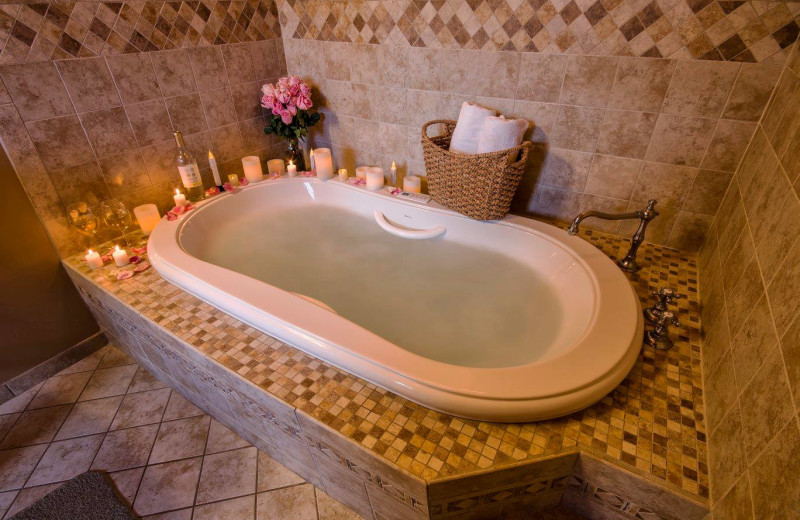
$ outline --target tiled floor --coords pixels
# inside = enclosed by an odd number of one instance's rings
[[[267,456],[152,377],[121,351],[109,345],[13,400],[0,405],[0,518],[8,518],[56,488],[63,482],[91,468],[108,471],[122,494],[132,503],[135,511],[146,519],[173,520],[239,520],[326,519],[347,520],[361,518],[347,508]]]
[[[136,512],[147,520],[357,520],[359,516],[263,453],[154,378],[125,354],[113,346],[107,346],[12,400],[0,405],[0,519],[7,519],[72,478],[90,469],[107,471]],[[556,509],[522,515],[527,520],[574,520],[583,518],[567,510]]]

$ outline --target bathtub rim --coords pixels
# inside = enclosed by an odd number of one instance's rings
[[[428,377],[390,365],[363,354],[271,312],[257,302],[266,296],[278,298],[271,306],[282,304],[292,307],[291,312],[280,312],[284,315],[301,315],[309,322],[328,322],[332,314],[299,296],[266,283],[206,262],[189,254],[180,244],[180,235],[184,225],[206,205],[217,203],[232,195],[224,194],[200,203],[201,208],[174,221],[162,220],[150,236],[148,247],[151,263],[165,279],[233,317],[308,354],[429,408],[472,419],[514,422],[547,419],[565,415],[589,406],[601,399],[624,379],[637,359],[642,338],[643,326],[638,298],[624,275],[605,254],[580,238],[570,236],[555,226],[527,218],[510,216],[490,224],[511,227],[553,242],[570,253],[589,274],[594,289],[599,298],[601,284],[624,282],[625,290],[616,292],[604,306],[618,315],[634,311],[637,318],[633,326],[622,332],[627,346],[622,350],[622,340],[615,339],[617,356],[600,356],[591,350],[580,355],[575,354],[585,342],[597,340],[595,326],[599,324],[608,330],[609,324],[594,318],[575,346],[556,356],[524,365],[501,368],[482,368],[458,366],[432,360],[405,350],[338,315],[333,315],[351,326],[346,335],[360,329],[359,340],[401,350],[407,358],[421,360],[428,366]],[[336,185],[340,188],[356,190],[365,196],[382,197],[385,201],[442,214],[472,222],[467,218],[432,202],[424,206],[334,180],[325,182],[314,178],[284,178],[251,185],[246,190],[265,189],[286,182]],[[460,372],[449,380],[464,377],[464,384],[443,384],[429,375],[443,369]],[[582,377],[576,384],[575,371],[580,369],[593,371],[593,378]],[[603,362],[602,371],[592,364],[599,360]],[[210,270],[212,275],[201,276],[199,272]],[[615,330],[611,335],[619,337],[621,331]],[[523,391],[516,383],[525,383]]]

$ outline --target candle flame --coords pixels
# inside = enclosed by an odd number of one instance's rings
[[[208,149],[208,158],[211,159],[215,159],[215,157],[210,149],[209,151]]]
[[[394,168],[392,169],[396,168],[396,166],[395,161],[392,161],[391,168]]]
[[[92,249],[88,249],[88,254],[90,254],[90,255],[94,253]]]
[[[309,155],[313,157],[314,153],[314,151],[312,148],[309,153]]]
[[[293,166],[293,162],[291,159],[289,162],[290,167],[291,166]]]
[[[180,193],[179,189],[176,188],[175,193],[177,195],[181,194]]]
[[[120,251],[120,249],[118,245],[115,245],[115,251]]]

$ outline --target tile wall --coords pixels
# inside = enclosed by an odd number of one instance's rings
[[[648,228],[649,241],[692,251],[697,250],[745,149],[780,72],[780,65],[711,61],[439,49],[332,42],[284,38],[288,70],[310,80],[319,90],[318,102],[325,115],[322,130],[315,135],[316,144],[331,144],[339,164],[350,169],[357,163],[375,163],[388,169],[394,159],[400,173],[425,173],[420,138],[422,123],[439,118],[456,119],[462,102],[469,99],[532,123],[528,137],[536,143],[512,211],[567,221],[586,208],[615,212],[642,208],[649,198],[658,199],[661,216]],[[585,224],[613,233],[631,234],[637,223],[589,221]]]
[[[5,43],[0,55],[0,140],[58,251],[64,256],[87,245],[68,225],[65,207],[83,200],[95,208],[102,200],[117,199],[125,202],[129,210],[142,203],[157,202],[162,213],[172,206],[171,193],[181,182],[173,162],[176,151],[172,131],[180,128],[190,150],[197,157],[207,187],[212,184],[206,151],[213,149],[223,175],[241,173],[240,156],[254,154],[266,159],[282,152],[281,147],[263,133],[264,121],[259,102],[259,87],[286,72],[276,8],[270,0],[245,2],[167,3],[163,2],[34,4],[7,4],[0,6],[0,37]],[[80,43],[77,53],[40,41],[64,41],[69,36]],[[32,44],[23,50],[19,34],[29,34]],[[106,229],[97,240],[98,244],[109,237]]]
[[[709,465],[714,516],[718,520],[733,518],[795,518],[800,495],[800,333],[800,242],[797,230],[800,223],[800,59],[798,51],[783,70],[774,95],[713,222],[699,258],[704,342],[704,381],[709,439]]]

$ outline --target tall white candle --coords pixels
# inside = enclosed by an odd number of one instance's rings
[[[373,167],[368,170],[366,180],[366,186],[369,190],[376,191],[381,189],[384,185],[384,173],[381,168]]]
[[[356,167],[356,178],[361,179],[365,179],[366,181],[367,171],[368,171],[370,167],[368,166],[360,166]]]
[[[279,177],[285,173],[285,162],[281,159],[273,159],[268,161],[268,172],[271,174],[275,174],[276,172]]]
[[[409,175],[404,177],[403,184],[403,190],[407,192],[416,193],[421,193],[421,177],[414,175]]]
[[[142,231],[145,236],[149,236],[149,235],[160,220],[160,215],[157,206],[154,204],[144,204],[134,208],[134,213]]]
[[[218,167],[215,157],[210,149],[208,155],[209,164],[212,171],[214,182],[216,186],[221,186],[222,184]]]
[[[315,168],[315,161],[314,150],[310,148],[309,153],[309,160],[310,170],[314,170]]]
[[[397,168],[395,162],[396,161],[392,161],[390,172],[389,181],[390,186],[395,186],[396,182]]]
[[[91,249],[89,249],[87,254],[84,258],[91,269],[94,270],[103,267],[103,261],[101,255],[97,252],[96,252]]]
[[[176,206],[184,206],[187,204],[187,200],[185,195],[181,193],[179,189],[176,189],[173,198]]]
[[[314,161],[317,177],[322,180],[327,180],[333,177],[333,166],[331,152],[329,148],[319,148],[314,151]]]
[[[252,183],[261,181],[263,178],[263,173],[259,157],[255,156],[247,156],[242,158],[242,161],[245,177],[248,181]]]
[[[115,262],[118,267],[122,267],[129,264],[129,259],[126,250],[118,248],[120,247],[115,245],[115,250],[112,252],[112,256]]]
[[[297,174],[297,167],[293,162],[291,159],[287,167],[287,170],[289,177],[295,177]]]

